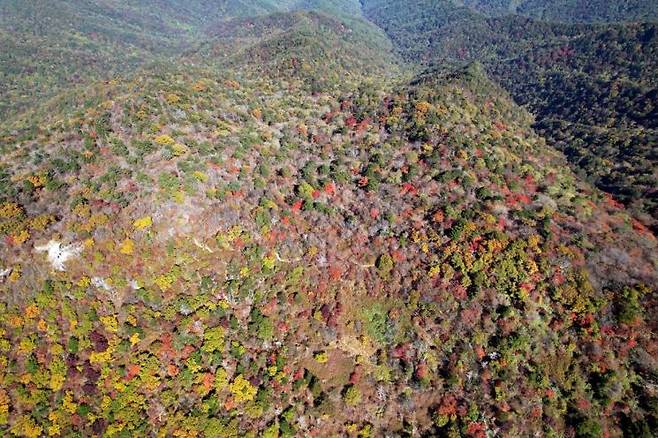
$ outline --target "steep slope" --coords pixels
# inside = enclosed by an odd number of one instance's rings
[[[366,13],[388,33],[403,57],[411,61],[441,64],[474,60],[482,62],[489,74],[509,91],[518,103],[526,105],[537,118],[536,128],[569,156],[572,164],[598,185],[632,208],[645,224],[656,229],[658,214],[658,203],[656,191],[656,158],[651,144],[656,137],[656,106],[657,84],[655,79],[658,39],[655,24],[606,25],[558,24],[537,21],[518,16],[485,17],[466,7],[456,7],[450,2],[413,1],[400,8],[398,1],[366,1]]]
[[[655,428],[655,317],[656,255],[656,240],[606,196],[574,177],[560,156],[530,130],[531,119],[475,66],[449,74],[430,72],[393,92],[375,81],[349,91],[337,86],[310,91],[305,81],[283,81],[247,63],[225,72],[186,65],[90,88],[63,121],[50,114],[32,139],[3,140],[0,218],[2,274],[0,427],[19,437],[45,434],[219,436],[373,435],[419,433],[431,436],[462,432],[471,436],[595,433],[598,429],[638,436]],[[323,19],[310,14],[301,20]]]

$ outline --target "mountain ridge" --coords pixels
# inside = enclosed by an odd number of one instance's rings
[[[574,0],[465,0],[456,0],[455,4],[463,4],[481,12],[496,15],[519,14],[546,21],[589,22],[656,22],[658,18],[658,7],[654,2],[643,0],[627,0],[615,2],[596,0],[582,1]]]

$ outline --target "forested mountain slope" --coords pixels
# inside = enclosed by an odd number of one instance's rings
[[[658,240],[624,206],[571,171],[564,156],[538,132],[534,116],[513,101],[523,95],[501,79],[492,59],[525,48],[542,60],[548,54],[533,50],[533,35],[568,39],[574,45],[594,27],[542,24],[527,18],[483,18],[472,9],[432,3],[436,9],[382,8],[383,31],[358,16],[345,16],[353,2],[221,2],[221,19],[208,23],[204,2],[150,2],[150,11],[189,14],[189,26],[163,34],[174,45],[143,49],[158,55],[109,80],[86,79],[46,100],[37,97],[28,109],[0,122],[0,435],[23,437],[60,436],[134,437],[463,436],[651,437],[658,426],[657,312]],[[614,72],[645,87],[654,84],[632,67],[646,52],[632,52],[622,32],[651,28],[635,25],[621,28]],[[461,55],[453,56],[450,40],[464,46],[456,29],[486,31],[492,23],[508,23],[514,42],[502,33],[488,49],[474,37]],[[566,68],[594,77],[601,72],[584,56],[565,59]],[[415,53],[390,24],[406,25],[425,46]],[[141,3],[96,1],[142,17]],[[624,119],[628,130],[648,121],[642,109]],[[538,61],[530,57],[528,79],[542,76]],[[578,48],[585,54],[599,51],[585,38]],[[399,57],[442,62],[400,63]],[[430,17],[443,20],[436,33]],[[527,23],[526,39],[516,23]],[[461,22],[471,16],[472,30]]]
[[[576,179],[556,153],[530,130],[530,116],[511,102],[476,66],[448,75],[432,72],[390,93],[388,85],[375,83],[346,92],[339,87],[310,90],[303,76],[267,76],[243,57],[245,63],[221,74],[189,66],[90,89],[64,124],[50,118],[32,140],[8,141],[3,160],[2,246],[3,280],[3,422],[12,434],[34,436],[50,431],[128,435],[157,431],[173,435],[242,436],[248,433],[287,436],[316,434],[463,433],[478,437],[487,430],[516,435],[607,430],[646,434],[656,423],[651,394],[655,294],[648,286],[656,283],[656,240],[607,197]]]
[[[560,24],[537,21],[519,16],[487,17],[464,7],[456,7],[449,1],[430,2],[423,0],[405,2],[405,8],[399,8],[399,1],[365,1],[367,14],[389,34],[401,55],[411,61],[440,65],[476,60],[483,63],[488,73],[536,116],[536,128],[565,153],[584,176],[631,207],[647,226],[656,227],[658,212],[657,174],[655,148],[658,93],[655,74],[658,42],[657,24],[616,24],[604,25]]]

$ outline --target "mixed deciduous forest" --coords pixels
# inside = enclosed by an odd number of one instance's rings
[[[328,436],[365,437],[652,437],[658,429],[658,293],[656,84],[657,6],[650,1],[254,0],[62,0],[25,2],[0,0],[0,435],[23,437],[59,436],[266,437]]]

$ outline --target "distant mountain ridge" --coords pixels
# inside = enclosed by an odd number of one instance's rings
[[[541,20],[560,22],[583,22],[587,23],[604,22],[658,22],[658,4],[651,0],[619,0],[615,1],[603,0],[455,0],[455,4],[463,4],[485,13],[494,15],[521,14]]]

